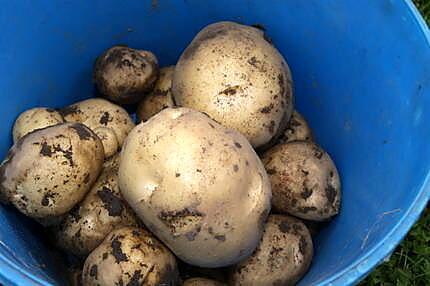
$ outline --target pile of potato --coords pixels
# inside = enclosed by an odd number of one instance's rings
[[[304,221],[327,221],[339,212],[341,191],[339,175],[329,155],[313,141],[313,135],[304,118],[294,109],[292,77],[286,61],[261,29],[229,22],[219,22],[206,27],[198,33],[181,55],[176,65],[159,69],[157,58],[153,53],[121,46],[112,47],[99,56],[94,67],[93,80],[103,98],[87,99],[59,109],[39,107],[25,111],[17,119],[13,128],[14,143],[0,167],[0,198],[3,203],[13,205],[21,212],[48,228],[59,248],[81,259],[84,266],[73,275],[75,282],[88,285],[294,285],[308,271],[313,255],[312,237]],[[123,107],[117,104],[136,104],[137,126]]]

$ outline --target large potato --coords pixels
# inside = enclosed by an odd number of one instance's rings
[[[102,168],[104,156],[103,146],[99,138],[87,127],[78,123],[65,123],[34,131],[21,138],[10,150],[7,157],[0,166],[0,195],[4,201],[10,202],[21,212],[46,224],[57,221],[54,218],[64,215],[76,205],[83,198],[97,178]]]
[[[297,141],[288,143],[279,144],[270,149],[262,155],[262,159],[270,179],[271,183],[273,196],[272,205],[274,210],[281,213],[288,213],[304,219],[316,221],[323,221],[328,219],[337,214],[340,208],[341,194],[341,185],[339,176],[335,165],[328,154],[320,147],[314,143],[305,141]]]
[[[162,111],[144,123],[139,124],[131,131],[124,144],[120,157],[119,180],[120,188],[124,197],[150,230],[159,238],[180,258],[190,264],[205,267],[219,267],[233,264],[250,255],[257,245],[261,235],[264,222],[270,209],[271,190],[267,175],[260,160],[244,136],[233,130],[225,128],[200,112],[185,108],[169,108]]]
[[[266,144],[283,131],[291,115],[293,107],[292,81],[290,71],[287,64],[282,56],[271,43],[266,40],[262,31],[252,27],[229,22],[219,22],[208,26],[199,32],[181,56],[176,66],[172,83],[172,92],[178,106],[189,107],[206,113],[212,118],[227,127],[232,128],[244,134],[254,147],[259,147]]]
[[[85,286],[102,286],[127,285],[132,286],[136,285],[155,286],[162,286],[160,285],[173,286],[178,285],[179,276],[175,258],[173,254],[152,235],[144,229],[131,227],[124,227],[115,230],[109,234],[106,238],[87,258],[85,262],[82,274],[82,284]]]
[[[105,163],[101,174],[88,193],[83,201],[78,205],[69,213],[61,224],[59,228],[55,229],[55,233],[57,245],[68,252],[80,256],[88,255],[94,248],[98,246],[111,231],[120,226],[137,226],[138,224],[134,213],[121,196],[118,185],[118,165],[119,157],[117,155]]]
[[[135,125],[131,118],[125,109],[104,99],[96,98],[92,98],[75,103],[60,110],[61,113],[67,122],[79,122],[86,125],[98,135],[102,141],[104,148],[106,158],[110,157],[117,153],[121,147],[125,138],[129,132]]]

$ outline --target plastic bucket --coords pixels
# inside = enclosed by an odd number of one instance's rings
[[[343,201],[341,214],[316,238],[316,253],[311,269],[299,285],[347,285],[356,283],[392,252],[418,217],[429,200],[430,140],[430,55],[428,30],[410,1],[338,0],[286,0],[201,1],[197,0],[175,1],[171,0],[135,1],[3,1],[0,11],[0,96],[2,103],[0,107],[0,153],[3,157],[11,144],[11,126],[18,113],[33,106],[59,107],[92,95],[91,71],[94,58],[108,47],[115,44],[125,44],[154,51],[163,65],[174,64],[181,52],[199,29],[212,22],[226,20],[263,25],[290,65],[294,79],[297,108],[308,118],[319,142],[331,154],[340,170],[343,184]],[[58,259],[52,255],[49,244],[39,237],[44,230],[9,207],[0,206],[0,282],[6,285],[66,285]]]

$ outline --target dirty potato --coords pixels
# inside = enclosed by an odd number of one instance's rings
[[[25,111],[19,115],[14,124],[12,134],[13,132],[13,140],[15,144],[20,138],[29,133],[37,129],[39,129],[65,122],[60,113],[54,109],[41,107],[37,107]]]
[[[166,108],[175,106],[171,92],[171,84],[174,68],[174,66],[171,66],[160,69],[160,74],[158,79],[155,85],[153,90],[142,99],[137,108],[136,114],[140,122],[141,121],[145,121],[157,113]]]
[[[116,230],[109,234],[106,238],[88,257],[85,262],[82,275],[82,281],[84,286],[101,286],[124,285],[140,285],[151,286],[166,285],[173,286],[178,285],[179,279],[176,262],[174,255],[151,234],[144,229],[131,227],[125,227]]]
[[[93,80],[101,94],[110,100],[120,104],[127,104],[136,103],[144,97],[146,92],[151,90],[158,76],[159,71],[157,59],[154,54],[148,51],[132,49],[125,46],[114,46],[104,52],[95,62],[93,73]]]
[[[284,143],[296,141],[313,141],[313,136],[312,131],[309,126],[304,117],[300,113],[295,110],[292,115],[286,129],[279,139],[279,142]]]
[[[337,169],[330,157],[322,148],[311,142],[299,141],[276,145],[261,156],[270,179],[273,194],[272,205],[274,210],[281,213],[288,213],[304,219],[316,221],[324,221],[335,215],[339,212],[341,195],[341,185]]]
[[[38,220],[43,224],[48,224],[56,222],[55,218],[62,216],[72,209],[85,195],[97,178],[102,168],[104,156],[103,146],[99,138],[87,127],[78,123],[64,123],[31,132],[17,141],[9,151],[7,157],[0,166],[0,193],[3,201],[11,203],[20,211],[26,215]]]
[[[128,136],[121,152],[119,174],[119,184],[123,196],[149,229],[161,240],[180,258],[190,264],[202,267],[220,267],[233,264],[250,255],[257,245],[262,232],[263,225],[269,211],[271,194],[269,181],[261,162],[245,137],[236,131],[224,127],[200,112],[185,108],[168,108],[133,129]]]
[[[305,225],[297,219],[286,215],[270,215],[266,224],[263,236],[257,249],[251,256],[234,267],[231,274],[229,285],[238,286],[246,286],[251,285],[268,286],[277,285],[290,286],[295,285],[306,272],[310,265],[313,255],[313,246],[311,237]]]
[[[217,281],[205,278],[202,278],[199,277],[195,278],[191,278],[184,281],[183,286],[225,286],[226,284],[221,283]]]
[[[121,226],[138,226],[137,220],[133,212],[123,199],[120,193],[118,185],[118,155],[105,163],[101,174],[86,196],[84,200],[75,207],[66,217],[59,227],[54,230],[57,244],[61,249],[78,256],[87,256],[94,248],[98,246],[111,231]]]
[[[224,126],[237,130],[247,138],[255,148],[263,146],[282,133],[291,115],[293,108],[292,80],[289,68],[283,57],[259,29],[231,22],[219,22],[208,26],[199,32],[182,54],[175,68],[172,84],[172,93],[178,106],[188,107],[204,112]]]
[[[95,132],[100,138],[103,144],[106,158],[108,158],[116,154],[121,147],[126,136],[135,125],[131,118],[125,109],[104,99],[96,98],[81,101],[68,106],[59,111],[67,122],[79,122],[85,125]]]

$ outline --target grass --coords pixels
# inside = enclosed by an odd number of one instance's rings
[[[360,285],[373,286],[426,286],[430,285],[430,207],[428,207],[421,218],[411,230],[405,239],[392,255],[389,261],[385,262],[370,274]]]
[[[411,230],[403,242],[397,248],[389,260],[381,265],[372,272],[360,285],[365,286],[425,286],[430,285],[430,207],[429,205],[421,218]],[[414,2],[422,14],[427,23],[430,24],[430,0],[414,0]]]

